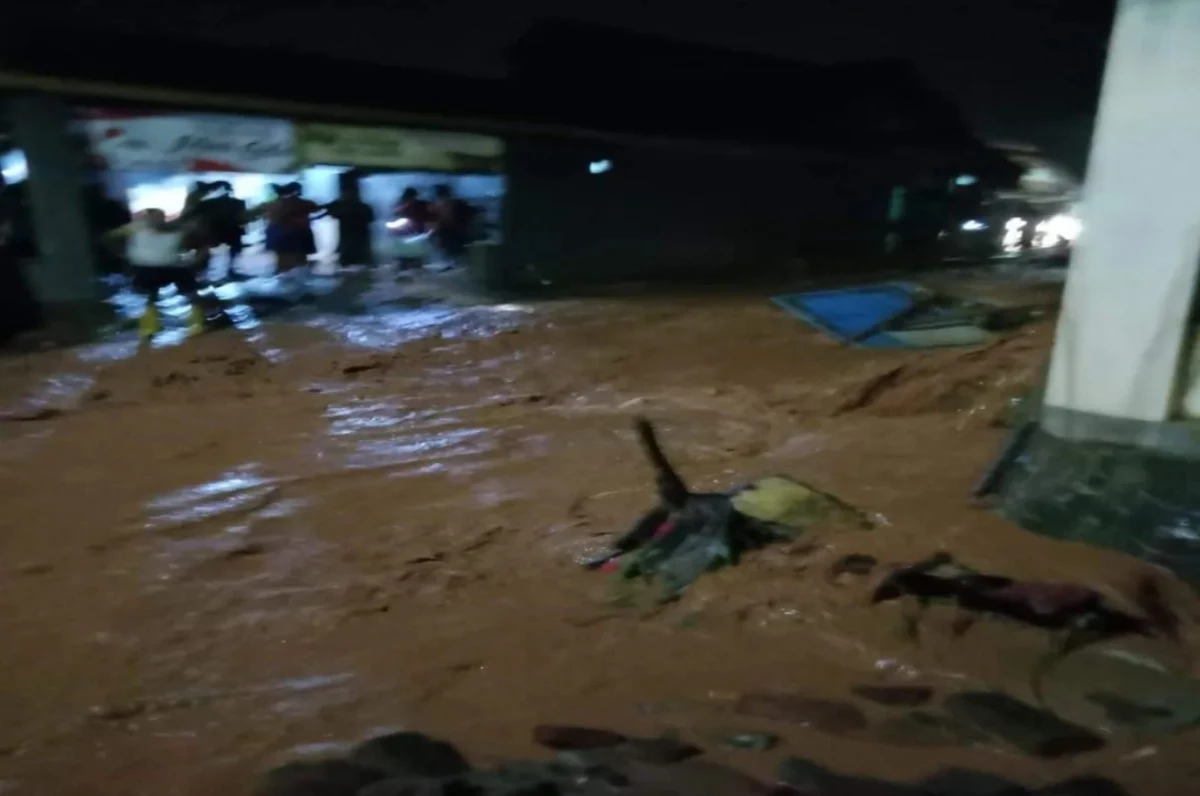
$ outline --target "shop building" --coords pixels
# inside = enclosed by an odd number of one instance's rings
[[[963,172],[989,179],[997,159],[972,137],[954,109],[924,85],[912,69],[893,62],[821,68],[733,54],[595,29],[563,30],[550,27],[535,31],[514,50],[510,78],[492,81],[425,75],[354,64],[106,34],[106,60],[86,59],[62,29],[49,36],[16,35],[0,49],[0,91],[8,96],[13,133],[27,152],[39,228],[52,229],[79,212],[60,209],[95,165],[78,151],[77,114],[98,108],[135,115],[122,123],[151,139],[177,142],[136,151],[120,142],[130,131],[108,119],[87,117],[89,148],[110,153],[108,189],[135,202],[177,203],[189,180],[224,173],[251,200],[276,177],[298,177],[316,200],[330,196],[342,170],[359,169],[365,196],[380,213],[404,185],[448,180],[492,214],[501,245],[478,272],[493,287],[608,282],[624,279],[744,278],[769,272],[876,267],[883,256],[922,257],[946,221],[946,186]],[[42,276],[78,285],[67,292],[88,293],[86,243],[59,252],[51,242],[65,236],[47,231]],[[624,54],[597,79],[591,55],[615,47]],[[280,154],[286,125],[291,125],[293,164],[285,169]],[[239,131],[255,130],[273,143],[252,149]],[[653,65],[689,63],[689,80]],[[207,128],[207,137],[180,128],[185,124]],[[191,159],[158,156],[188,149]],[[230,163],[234,150],[255,162]]]

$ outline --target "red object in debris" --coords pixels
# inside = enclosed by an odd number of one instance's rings
[[[674,519],[669,518],[662,523],[654,533],[652,537],[653,540],[659,540],[668,534],[675,527],[675,523]]]
[[[986,593],[988,597],[1011,605],[1023,605],[1039,615],[1047,616],[1084,610],[1098,602],[1099,594],[1090,588],[1073,584],[1037,582],[1017,582]]]

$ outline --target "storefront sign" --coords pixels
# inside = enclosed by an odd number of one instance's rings
[[[403,170],[492,172],[500,169],[503,145],[499,139],[480,135],[403,130],[391,128],[362,127],[325,124],[306,124],[300,126],[298,132],[300,158],[307,165],[338,165]]]
[[[117,171],[138,170],[165,170],[177,172],[227,172],[286,173],[294,167],[296,156],[294,127],[289,121],[210,115],[176,115],[109,117],[92,114],[82,123],[94,154],[109,168]]]

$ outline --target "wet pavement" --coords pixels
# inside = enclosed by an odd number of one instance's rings
[[[774,751],[711,748],[712,756],[761,776],[797,753],[836,770],[911,780],[952,764],[1001,773],[1034,786],[1095,770],[1149,796],[1174,793],[1198,772],[1189,735],[1130,732],[1106,724],[1104,750],[1049,763],[988,743],[896,743],[896,709],[859,703],[865,721],[826,732],[818,725],[748,717],[735,711],[741,695],[769,691],[840,702],[863,685],[914,685],[947,691],[999,689],[1031,701],[1030,676],[1049,643],[1041,630],[983,621],[962,638],[951,632],[952,614],[927,617],[919,641],[904,635],[901,606],[869,604],[872,576],[829,576],[847,555],[870,556],[884,568],[947,549],[976,568],[1038,579],[1081,582],[1106,593],[1130,588],[1147,567],[1123,555],[1030,535],[970,504],[967,495],[1004,438],[995,421],[1040,372],[1053,330],[1046,321],[981,351],[888,352],[847,349],[787,317],[760,296],[608,299],[491,305],[361,302],[351,314],[313,307],[140,352],[132,338],[0,359],[0,409],[54,408],[39,419],[0,423],[0,630],[0,794],[200,794],[249,792],[260,772],[287,759],[337,752],[370,735],[404,726],[449,738],[480,762],[531,753],[530,727],[542,722],[607,727],[647,736],[674,728],[697,740],[766,731],[781,737]],[[613,606],[606,579],[582,571],[577,562],[600,551],[655,499],[650,475],[629,426],[635,413],[655,419],[669,451],[697,489],[722,489],[774,472],[790,474],[856,505],[878,520],[875,530],[811,535],[699,580],[674,604],[637,611]],[[1167,588],[1182,619],[1179,644],[1118,642],[1119,648],[1185,672],[1193,666],[1200,601],[1173,581]],[[1112,666],[1089,691],[1086,667],[1070,675],[1082,694],[1114,690]],[[1052,698],[1063,704],[1086,703],[1063,693],[1060,677]]]

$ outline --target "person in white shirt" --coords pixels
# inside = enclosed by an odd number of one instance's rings
[[[177,221],[168,221],[161,209],[148,209],[137,215],[132,223],[112,231],[109,237],[125,241],[125,254],[129,264],[134,290],[147,298],[146,308],[139,322],[139,335],[146,340],[159,331],[157,300],[160,289],[172,284],[191,304],[189,319],[189,334],[203,332],[205,317],[197,297],[198,283],[195,266],[185,259],[184,237],[187,230]]]

